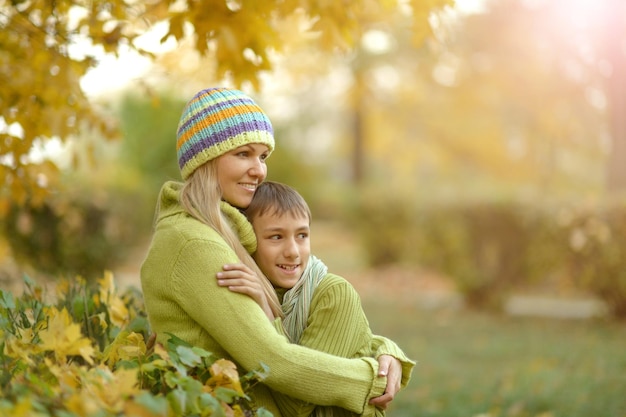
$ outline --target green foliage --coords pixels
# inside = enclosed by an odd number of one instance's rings
[[[175,155],[176,126],[184,103],[167,93],[147,98],[129,95],[122,99],[118,111],[124,136],[120,142],[108,143],[96,135],[92,136],[89,143],[98,157],[92,166],[64,172],[62,177],[65,188],[63,192],[52,194],[42,204],[21,206],[13,201],[7,214],[7,222],[2,224],[0,231],[6,238],[14,256],[20,263],[31,266],[39,272],[55,276],[59,275],[72,276],[78,274],[90,280],[106,268],[114,268],[136,254],[135,247],[142,244],[152,230],[155,204],[160,187],[165,180],[180,178]]]
[[[58,172],[54,163],[48,161],[38,162],[29,157],[30,150],[54,137],[64,141],[75,135],[81,126],[89,126],[111,138],[117,136],[117,126],[97,111],[80,87],[81,78],[97,64],[103,53],[118,54],[121,48],[130,49],[148,58],[154,58],[154,54],[143,49],[135,40],[162,22],[168,30],[160,41],[181,41],[179,45],[190,45],[197,55],[208,59],[210,68],[202,68],[202,73],[213,72],[214,79],[227,81],[236,86],[248,85],[260,89],[260,74],[273,68],[273,57],[288,44],[299,40],[331,53],[348,50],[358,43],[367,24],[384,21],[388,10],[406,9],[404,2],[368,0],[345,3],[300,1],[226,2],[222,0],[190,1],[153,0],[145,2],[122,0],[74,1],[0,1],[0,54],[3,64],[0,68],[0,149],[0,177],[7,179],[0,189],[0,216],[11,199],[19,205],[42,203],[56,183]],[[428,33],[430,12],[451,4],[451,0],[432,0],[426,3],[414,2],[413,7],[415,28],[420,32],[415,41],[420,43]]]
[[[533,279],[529,272],[528,255],[532,230],[527,226],[524,208],[508,203],[478,203],[459,207],[431,207],[418,213],[415,229],[417,236],[414,254],[424,266],[440,270],[453,278],[459,290],[465,295],[467,303],[471,306],[500,309],[505,297],[513,290]]]
[[[215,357],[212,353],[189,345],[172,335],[165,347],[155,343],[155,335],[151,335],[139,294],[131,289],[119,295],[115,287],[112,274],[106,273],[96,286],[88,286],[80,279],[72,283],[63,281],[57,285],[54,302],[45,301],[42,289],[26,278],[26,290],[22,296],[16,298],[10,293],[0,290],[0,337],[2,350],[0,354],[0,414],[16,416],[132,416],[209,416],[218,415],[241,416],[269,416],[266,410],[256,410],[245,392],[267,375],[267,368],[240,376],[234,363]]]
[[[363,192],[349,210],[348,219],[359,233],[361,242],[364,246],[368,257],[368,261],[371,266],[381,266],[401,262],[405,257],[408,250],[413,246],[411,229],[414,223],[414,207],[399,194],[385,194],[385,196],[377,195],[376,191],[369,190]],[[354,210],[354,216],[350,214]]]
[[[622,202],[615,202],[593,207],[582,205],[564,208],[552,214],[552,238],[559,258],[563,260],[562,270],[571,277],[575,283],[595,294],[606,303],[611,315],[622,319],[626,318],[626,205]]]
[[[572,286],[583,292],[595,295],[605,302],[612,317],[626,319],[626,205],[615,203],[589,207],[582,204],[548,206],[510,202],[487,202],[452,205],[421,203],[397,196],[383,197],[380,192],[376,198],[365,192],[354,217],[350,217],[363,243],[370,265],[377,266],[396,263],[416,265],[437,271],[451,278],[469,306],[499,311],[507,298],[515,291],[552,286],[558,292],[565,286]]]
[[[156,194],[164,181],[174,179],[180,179],[180,175],[175,152],[176,130],[185,101],[170,93],[161,92],[148,96],[128,93],[122,98],[120,107],[118,111],[123,138],[119,145],[119,157],[109,162],[120,166],[120,169],[137,171],[142,182],[136,188],[147,189],[152,195]]]
[[[13,204],[2,227],[2,231],[19,263],[30,265],[42,273],[53,275],[70,275],[77,274],[91,278],[100,272],[108,265],[114,265],[120,259],[125,248],[119,244],[121,235],[126,231],[113,223],[118,220],[111,217],[110,208],[103,205],[93,198],[92,193],[70,195],[57,195],[38,207]]]

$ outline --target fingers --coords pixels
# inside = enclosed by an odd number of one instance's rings
[[[259,302],[263,301],[263,289],[256,275],[246,266],[242,264],[229,264],[224,266],[225,270],[217,273],[217,284],[221,287],[226,287],[231,291],[247,295],[256,301]]]
[[[393,395],[388,393],[386,393],[381,396],[373,398],[369,401],[369,404],[373,405],[383,410],[386,410],[388,406],[391,402],[393,399]]]
[[[395,358],[389,355],[381,355],[378,359],[379,365],[378,376],[387,376],[392,362]]]
[[[371,399],[369,403],[383,410],[386,410],[388,406],[393,400],[395,396],[399,391],[401,387],[402,369],[400,361],[389,355],[382,355],[378,357],[379,366],[378,375],[380,377],[387,376],[387,385],[384,394],[378,397]]]
[[[392,393],[394,397],[400,390],[401,388],[402,370],[401,362],[397,359],[392,357],[388,371],[386,392]]]
[[[249,267],[242,263],[237,263],[235,264],[227,264],[223,265],[223,270],[226,271],[240,271],[249,274],[253,274],[253,272]]]
[[[387,387],[385,391],[394,393],[394,394],[398,392],[400,388],[402,375],[402,369],[401,362],[397,359],[392,356],[388,355],[382,355],[378,357],[379,368],[378,372],[378,376],[387,376]]]
[[[218,281],[229,281],[225,285],[229,285],[236,280],[245,280],[253,282],[258,281],[256,275],[246,266],[242,264],[228,264],[223,266],[224,270],[217,273],[216,276]]]

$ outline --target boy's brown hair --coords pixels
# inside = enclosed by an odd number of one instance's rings
[[[310,208],[302,196],[293,188],[285,184],[273,181],[265,181],[259,185],[249,206],[244,212],[250,223],[257,217],[265,214],[282,216],[286,214],[291,214],[295,216],[303,216],[309,219],[309,224],[312,218]]]

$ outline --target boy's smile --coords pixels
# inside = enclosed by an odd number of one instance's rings
[[[290,289],[294,286],[302,274],[310,257],[310,234],[309,219],[304,216],[297,216],[292,213],[287,213],[283,215],[279,215],[270,210],[262,215],[255,217],[252,222],[257,239],[257,250],[254,255],[255,260],[260,268],[275,287]]]

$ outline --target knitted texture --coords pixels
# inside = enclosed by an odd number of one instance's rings
[[[401,385],[403,389],[408,384],[415,362],[409,359],[393,341],[377,335],[372,335],[369,324],[361,305],[360,297],[352,285],[347,280],[337,275],[328,273],[324,276],[306,280],[316,282],[311,290],[313,292],[306,318],[306,325],[297,342],[307,347],[334,355],[347,358],[374,357],[384,353],[396,357],[402,363],[403,375]],[[295,404],[281,404],[283,416],[304,417],[356,417],[360,415],[342,408],[317,406],[313,404],[301,404],[298,409],[291,406]],[[286,322],[290,315],[303,314],[296,309],[285,316],[285,328],[289,330]],[[315,263],[319,263],[313,270],[326,269],[322,262],[315,259]],[[386,416],[384,411],[376,409],[374,416],[379,417]],[[288,291],[282,301],[284,307],[289,293]],[[307,293],[299,293],[296,297],[308,297]]]
[[[230,151],[244,145],[254,143],[267,145],[271,153],[274,148],[273,128],[267,115],[250,97],[238,90],[223,88],[210,88],[198,92],[186,105],[182,113],[177,130],[177,155],[182,177],[186,179],[201,165]]]
[[[378,367],[376,360],[369,357],[350,359],[333,356],[290,343],[280,331],[280,318],[271,323],[256,302],[250,297],[218,286],[216,276],[225,263],[238,263],[237,255],[217,232],[187,214],[179,202],[182,182],[167,182],[161,191],[155,232],[141,270],[141,287],[151,329],[156,335],[159,343],[167,344],[168,334],[173,334],[194,346],[210,351],[217,357],[233,360],[241,371],[260,370],[265,364],[270,370],[267,379],[253,387],[250,393],[258,406],[263,406],[277,417],[305,417],[311,413],[302,415],[281,410],[299,409],[302,402],[337,406],[366,417],[376,416],[376,409],[367,402],[385,391],[386,378],[375,377]],[[233,216],[226,215],[236,231],[249,231],[249,226],[245,227],[237,223],[247,221],[244,215],[233,212]],[[324,308],[315,308],[322,314]]]

